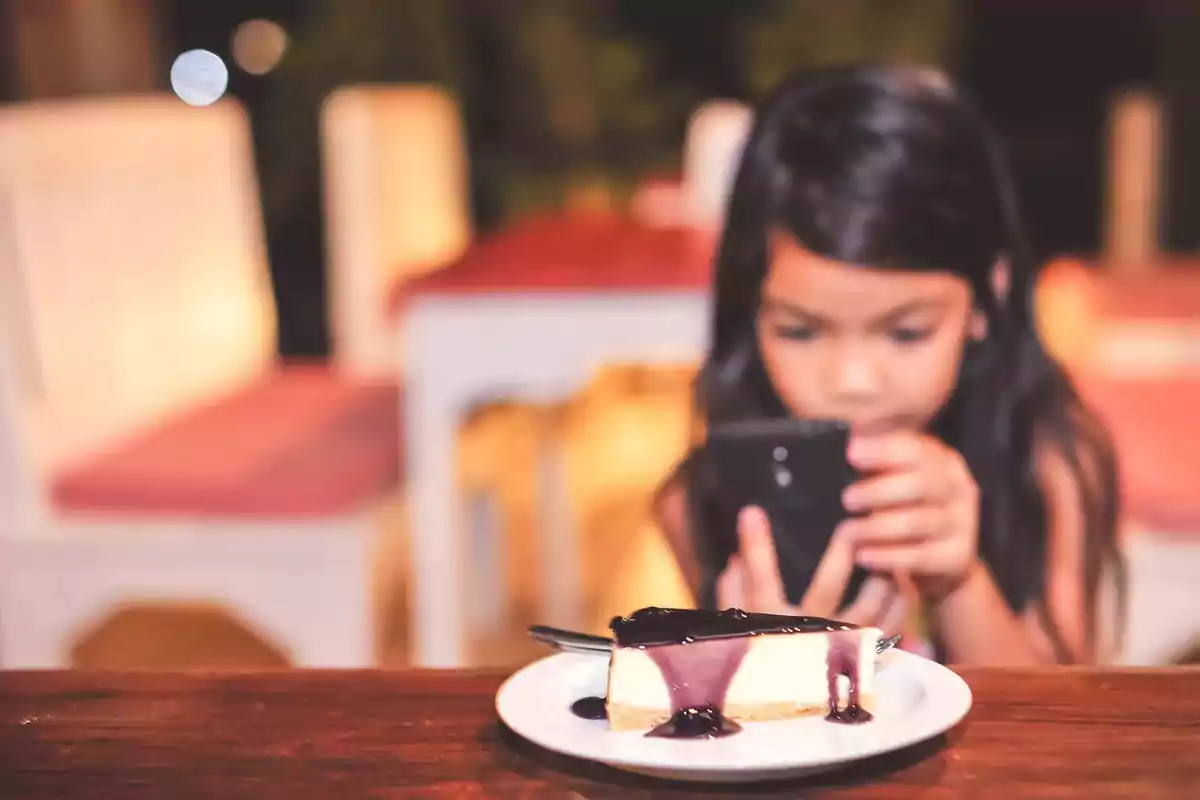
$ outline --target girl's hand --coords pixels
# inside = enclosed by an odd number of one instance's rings
[[[910,574],[919,590],[929,598],[939,600],[958,587],[977,566],[979,490],[960,453],[930,435],[901,431],[880,436],[852,438],[848,458],[857,469],[870,475],[847,489],[842,500],[848,511],[866,514],[846,522],[846,535],[852,542],[857,563],[873,571]]]
[[[768,519],[761,509],[749,507],[742,510],[738,520],[739,549],[717,581],[717,601],[721,608],[737,607],[750,612],[813,616],[880,628],[890,635],[900,632],[908,613],[908,604],[896,582],[885,576],[874,575],[867,579],[854,603],[844,611],[838,608],[855,565],[852,541],[845,535],[844,526],[836,530],[799,607],[787,604]]]

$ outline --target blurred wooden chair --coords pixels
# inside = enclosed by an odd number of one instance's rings
[[[506,631],[519,621],[530,625],[544,613],[543,600],[534,579],[544,558],[540,550],[537,514],[542,453],[552,432],[548,426],[554,408],[527,402],[500,400],[477,404],[464,418],[458,443],[459,485],[467,514],[467,555],[474,580],[468,582],[468,619],[472,634]]]
[[[395,375],[401,366],[399,327],[388,299],[400,283],[448,264],[465,250],[472,235],[468,193],[468,166],[460,113],[455,101],[440,88],[428,85],[343,86],[331,94],[320,112],[326,219],[330,328],[337,361],[356,375]]]
[[[0,452],[13,523],[0,532],[0,657],[6,667],[64,667],[76,642],[107,615],[131,602],[213,602],[227,609],[295,663],[307,666],[366,666],[376,661],[371,566],[383,519],[392,517],[399,485],[398,389],[393,381],[346,381],[331,367],[275,365],[275,317],[265,256],[248,120],[231,100],[198,110],[165,95],[36,103],[0,109],[0,293],[5,306],[0,372],[3,395]]]
[[[558,554],[542,578],[543,592],[552,597],[565,622],[603,633],[610,618],[645,605],[688,605],[691,599],[668,547],[653,522],[651,500],[660,483],[686,451],[691,438],[691,383],[696,369],[689,365],[608,364],[600,367],[585,388],[561,406],[554,424],[556,445],[543,478],[543,535],[555,540],[543,544],[543,552]]]
[[[1194,411],[1200,404],[1200,260],[1157,264],[1146,270],[1121,270],[1064,258],[1048,266],[1038,289],[1038,323],[1049,348],[1063,361],[1085,402],[1101,417],[1114,439],[1121,475],[1123,545],[1130,563],[1130,621],[1123,660],[1138,663],[1163,663],[1200,629],[1200,597],[1191,576],[1200,570],[1200,418]]]
[[[753,123],[753,110],[748,106],[735,100],[711,100],[698,107],[689,121],[683,149],[683,198],[686,220],[695,227],[719,229],[723,223],[727,202],[734,183],[742,152]]]

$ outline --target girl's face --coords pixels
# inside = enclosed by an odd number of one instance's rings
[[[857,431],[874,432],[902,428],[924,428],[942,408],[955,388],[963,347],[969,335],[979,335],[968,281],[950,273],[897,271],[858,266],[827,260],[804,249],[790,236],[780,233],[773,236],[771,261],[762,289],[762,302],[756,323],[758,342],[767,375],[788,411],[798,417],[844,419]]]

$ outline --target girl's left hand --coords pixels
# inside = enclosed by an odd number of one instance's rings
[[[961,454],[934,437],[916,432],[899,431],[879,436],[856,436],[851,439],[848,456],[853,466],[868,476],[846,489],[842,500],[848,511],[866,515],[849,521],[858,564],[872,571],[909,574],[922,593],[938,601],[962,584],[976,566],[980,492]]]

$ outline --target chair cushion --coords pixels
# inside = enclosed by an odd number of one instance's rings
[[[1122,380],[1075,376],[1075,381],[1084,400],[1107,426],[1115,444],[1121,481],[1123,516],[1141,526],[1159,533],[1200,534],[1200,417],[1194,409],[1200,408],[1200,377],[1146,380]]]
[[[69,468],[54,477],[52,499],[61,510],[229,516],[309,516],[330,515],[359,509],[400,481],[399,388],[391,383],[354,383],[338,377],[332,370],[317,366],[287,366],[243,390],[187,412]]]

